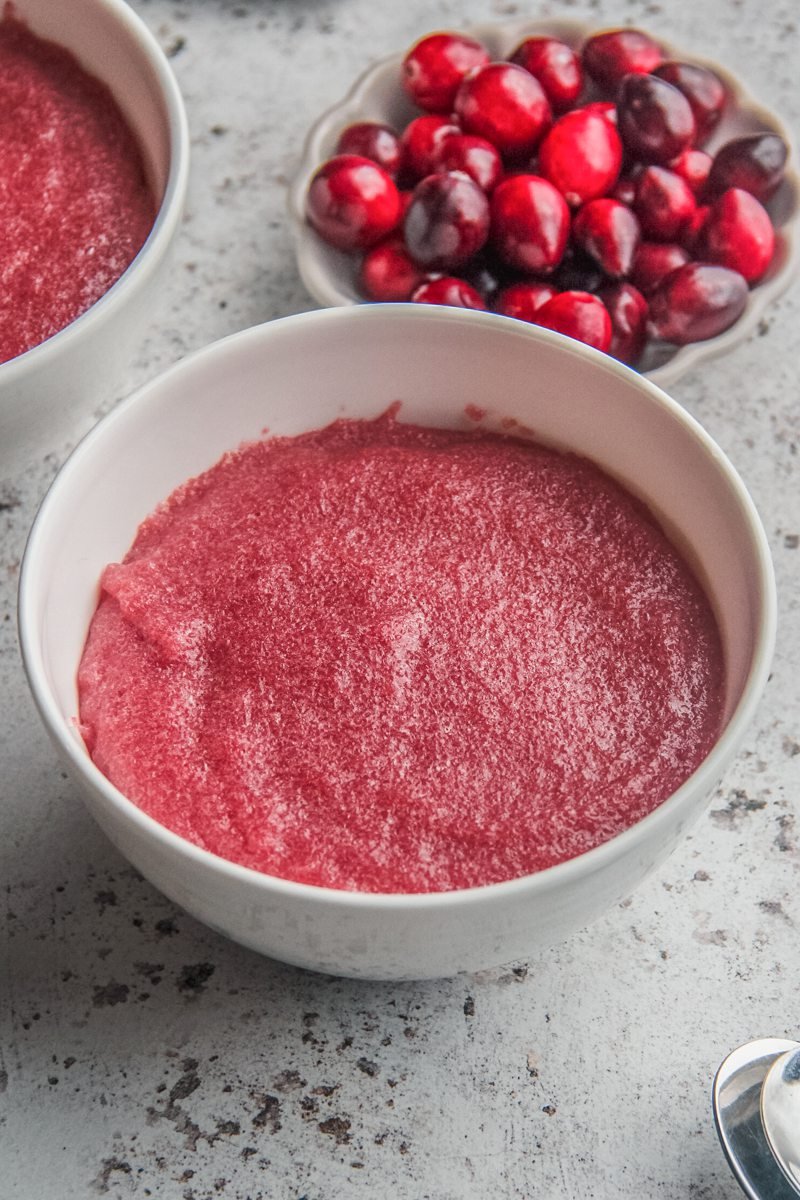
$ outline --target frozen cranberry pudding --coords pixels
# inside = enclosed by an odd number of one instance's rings
[[[155,218],[155,203],[147,184],[139,148],[108,88],[84,71],[70,52],[37,37],[6,9],[0,23],[0,102],[5,118],[0,124],[0,215],[2,219],[2,254],[0,258],[0,363],[18,356],[64,328],[102,296],[127,268],[146,239]]]
[[[93,761],[126,796],[175,833],[227,859],[277,876],[332,888],[386,893],[442,891],[510,880],[581,854],[642,819],[688,777],[711,748],[721,723],[723,671],[719,632],[704,593],[646,508],[589,461],[517,438],[476,430],[459,432],[401,423],[392,409],[377,420],[341,420],[316,432],[246,445],[173,493],[141,526],[123,562],[107,566],[79,671],[80,726]]]

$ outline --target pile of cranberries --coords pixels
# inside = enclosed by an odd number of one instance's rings
[[[721,79],[706,67],[664,59],[660,46],[643,32],[625,28],[592,36],[579,52],[549,36],[526,37],[507,61],[493,61],[481,43],[461,34],[437,32],[418,40],[402,61],[402,87],[422,112],[399,131],[370,120],[348,126],[339,136],[336,155],[321,165],[310,182],[306,202],[307,221],[328,244],[360,256],[359,289],[368,300],[446,304],[495,311],[557,330],[635,365],[650,338],[679,345],[715,337],[742,314],[750,288],[764,276],[774,255],[775,235],[765,203],[781,184],[788,148],[777,134],[766,131],[732,139],[711,156],[701,148],[719,124],[729,96]]]

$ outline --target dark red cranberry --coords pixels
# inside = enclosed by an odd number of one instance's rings
[[[613,124],[598,112],[587,109],[577,109],[559,118],[544,139],[539,152],[539,171],[560,191],[571,206],[575,207],[609,192],[617,180],[622,160],[622,147],[619,136]]]
[[[432,158],[434,171],[460,171],[468,174],[484,192],[489,193],[500,181],[503,175],[502,161],[496,148],[484,138],[473,134],[445,133],[437,142]]]
[[[426,280],[416,288],[411,297],[412,302],[417,303],[433,304],[484,310],[486,306],[483,299],[476,289],[463,279],[450,276],[440,276]]]
[[[395,228],[400,217],[401,203],[397,187],[389,175],[372,160],[353,155],[339,155],[322,164],[311,179],[306,198],[306,212],[310,224],[325,241],[343,250],[363,249],[375,244]]]
[[[437,32],[422,38],[408,52],[402,64],[402,82],[407,93],[418,106],[430,112],[447,113],[451,111],[458,88],[468,72],[489,62],[489,55],[480,43],[463,35],[446,32]]]
[[[611,341],[612,329],[610,316],[602,302],[596,296],[580,291],[566,291],[560,293],[542,305],[534,314],[536,324],[563,334],[603,351],[607,351]]]
[[[540,84],[530,73],[514,63],[495,62],[479,68],[465,79],[458,90],[455,101],[455,111],[465,131],[484,137],[494,144],[504,159],[514,162],[523,161],[532,154],[552,119],[550,105]]]
[[[575,243],[586,251],[599,265],[605,274],[613,278],[623,278],[630,273],[635,252],[641,236],[639,222],[633,211],[619,201],[611,198],[598,198],[587,203],[579,209],[573,221],[572,236]]]
[[[682,232],[681,242],[692,255],[697,248],[701,246],[705,227],[710,213],[710,205],[698,205],[689,222]]]
[[[501,260],[511,266],[529,274],[548,274],[561,262],[569,232],[569,210],[559,191],[549,181],[534,175],[521,174],[508,177],[494,190],[490,200],[490,240]]]
[[[702,150],[687,148],[668,164],[669,168],[683,179],[696,197],[704,191],[712,163],[712,157]]]
[[[366,121],[352,124],[342,131],[337,143],[336,153],[357,155],[370,159],[378,164],[392,176],[396,174],[400,164],[401,153],[398,135],[390,126],[376,122]]]
[[[714,337],[725,331],[741,316],[748,299],[748,284],[742,275],[725,267],[692,261],[672,272],[649,298],[650,310],[649,329],[653,336],[680,345],[692,343]]]
[[[757,199],[748,192],[737,188],[730,188],[712,204],[703,230],[702,245],[704,255],[709,261],[739,272],[750,283],[757,282],[767,271],[774,253],[774,232],[769,215]]]
[[[692,218],[697,205],[694,196],[686,181],[674,172],[663,167],[650,165],[638,177],[634,209],[640,221],[642,231],[645,237],[663,241],[680,241],[684,230]]]
[[[608,91],[614,92],[624,76],[630,73],[647,74],[654,70],[664,59],[660,46],[649,35],[634,29],[619,29],[595,35],[585,43],[582,53],[584,67],[595,82]]]
[[[450,117],[438,115],[426,115],[412,120],[402,133],[400,141],[402,158],[401,167],[403,175],[414,184],[434,171],[434,157],[440,141],[447,135],[461,133],[460,129]]]
[[[692,110],[696,127],[696,142],[701,145],[719,124],[727,102],[727,93],[722,80],[710,69],[694,64],[672,61],[661,63],[652,73],[674,86],[685,96]]]
[[[617,102],[619,131],[626,149],[635,157],[645,162],[666,163],[678,155],[693,142],[695,135],[695,120],[687,98],[673,85],[655,76],[632,74],[622,80]]]
[[[619,178],[611,193],[612,197],[627,206],[632,207],[635,201],[636,191],[636,179],[629,176]]]
[[[556,295],[556,290],[551,286],[542,282],[519,282],[502,289],[495,299],[494,308],[496,312],[529,322],[535,322],[534,314],[542,305]]]
[[[782,138],[777,134],[764,132],[733,139],[721,147],[715,155],[708,180],[708,195],[718,195],[731,187],[741,188],[763,202],[775,193],[783,178],[788,149]]]
[[[401,237],[394,235],[379,243],[367,252],[362,262],[359,274],[360,291],[368,298],[375,301],[404,301],[409,299],[412,292],[423,280],[423,273],[410,257]]]
[[[510,56],[510,60],[527,70],[539,81],[555,113],[565,112],[574,105],[583,88],[583,71],[579,57],[566,43],[551,37],[540,36],[526,38]]]
[[[428,270],[448,270],[466,263],[486,242],[489,230],[489,203],[485,194],[470,177],[460,172],[448,172],[430,176],[417,185],[403,222],[404,237],[407,248],[413,260]]]
[[[690,257],[683,245],[649,242],[641,242],[636,252],[631,273],[631,281],[645,296],[649,296],[670,273],[689,262]]]
[[[612,356],[629,365],[635,365],[641,356],[647,340],[647,323],[649,307],[642,293],[630,283],[618,282],[601,290],[599,296],[609,312],[612,328],[612,336],[608,351]]]

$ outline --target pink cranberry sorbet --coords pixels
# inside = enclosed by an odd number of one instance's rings
[[[340,420],[321,431],[246,445],[179,489],[143,523],[123,563],[107,566],[78,676],[83,737],[96,764],[119,789],[157,821],[203,848],[257,870],[309,884],[371,892],[443,891],[512,879],[573,857],[611,838],[649,813],[687,778],[711,748],[721,723],[723,674],[719,632],[702,589],[644,507],[589,461],[506,436],[425,428],[399,422],[392,411],[373,421]]]
[[[12,359],[58,332],[95,303],[124,272],[145,241],[155,218],[155,204],[147,184],[138,146],[108,88],[84,71],[70,52],[37,37],[9,13],[12,6],[6,5],[0,27],[0,225],[0,363]]]

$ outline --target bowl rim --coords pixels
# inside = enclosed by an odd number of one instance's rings
[[[170,65],[154,34],[125,0],[93,0],[97,7],[106,9],[120,25],[133,37],[152,69],[164,104],[169,137],[169,164],[165,186],[152,227],[137,253],[117,280],[92,305],[64,327],[22,353],[0,364],[0,390],[12,386],[36,367],[42,366],[87,331],[92,322],[111,316],[141,283],[141,269],[157,262],[166,251],[181,216],[188,185],[190,146],[189,126],[183,98]],[[84,67],[89,73],[93,74],[92,67]]]
[[[514,335],[554,346],[564,355],[585,359],[598,368],[635,384],[649,402],[665,410],[697,441],[723,477],[746,522],[758,578],[758,600],[761,616],[742,693],[718,739],[694,772],[669,797],[638,822],[590,850],[542,870],[505,881],[440,892],[382,893],[344,890],[298,882],[238,864],[196,845],[149,816],[110,782],[71,733],[49,685],[43,659],[39,623],[36,618],[39,590],[46,585],[47,571],[41,548],[51,521],[56,520],[62,492],[80,478],[82,465],[118,421],[154,394],[180,388],[181,375],[219,357],[234,355],[251,343],[269,342],[273,331],[291,322],[313,336],[314,325],[383,319],[387,311],[396,322],[420,320],[501,326],[505,334],[512,334],[511,321],[497,314],[441,306],[432,311],[408,304],[369,304],[318,310],[286,316],[232,334],[191,353],[129,395],[86,434],[63,464],[43,499],[28,536],[21,563],[17,608],[18,634],[23,665],[36,707],[49,735],[78,777],[125,821],[169,851],[223,877],[287,899],[363,910],[408,911],[423,908],[436,910],[544,893],[577,877],[595,874],[634,846],[649,831],[670,820],[672,812],[696,790],[709,795],[752,718],[768,677],[776,636],[777,604],[774,571],[766,535],[753,501],[732,463],[699,422],[656,384],[609,356],[558,333],[522,322],[513,323]]]

